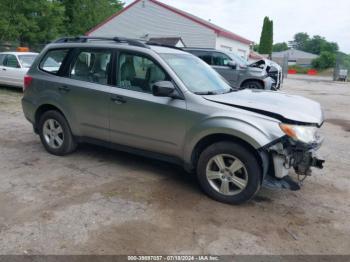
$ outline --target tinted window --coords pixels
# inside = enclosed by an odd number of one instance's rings
[[[18,58],[21,63],[22,67],[27,68],[29,68],[32,64],[34,61],[37,55],[19,55]]]
[[[8,67],[18,68],[19,66],[18,60],[17,59],[15,55],[7,55],[4,61],[4,65]]]
[[[70,72],[70,78],[78,80],[96,83],[101,84],[108,84],[108,76],[110,64],[111,56],[111,52],[105,51],[99,51],[94,50],[94,51],[81,51],[71,67]]]
[[[214,53],[213,56],[213,65],[216,66],[228,66],[228,64],[230,60],[230,58],[224,54],[220,53]]]
[[[42,60],[39,67],[43,70],[50,73],[55,74],[57,74],[62,64],[62,63],[68,52],[68,50],[66,49],[57,49],[59,50],[54,50],[48,51]]]
[[[190,51],[190,52],[198,57],[208,64],[211,65],[212,65],[213,61],[212,60],[213,57],[212,52],[198,51]]]
[[[118,77],[118,87],[131,90],[150,93],[152,92],[152,85],[156,82],[161,81],[168,80],[168,78],[164,71],[156,64],[151,60],[143,56],[130,54],[122,54],[119,56]]]
[[[3,62],[6,55],[4,54],[0,54],[0,65],[3,65]]]

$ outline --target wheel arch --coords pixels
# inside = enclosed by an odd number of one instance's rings
[[[66,116],[65,115],[61,109],[55,105],[47,103],[48,104],[43,104],[39,106],[35,112],[34,117],[35,122],[34,123],[34,127],[35,133],[38,133],[38,126],[40,118],[45,112],[52,110],[57,111],[62,114],[65,119],[67,120]]]
[[[211,134],[204,137],[199,140],[196,144],[192,152],[191,157],[191,164],[193,168],[195,168],[197,164],[200,154],[209,146],[215,143],[225,141],[237,143],[243,146],[249,150],[257,159],[260,165],[261,163],[262,165],[262,160],[258,151],[253,145],[243,139],[233,135],[229,134],[222,133],[218,133],[216,134]]]
[[[245,86],[243,85],[246,84],[248,82],[257,82],[261,84],[262,84],[263,88],[265,85],[265,84],[263,80],[255,78],[248,78],[250,79],[246,79],[243,81],[242,82],[240,86],[241,87]]]

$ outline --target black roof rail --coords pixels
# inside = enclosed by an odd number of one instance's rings
[[[132,39],[121,37],[108,37],[82,36],[79,36],[75,37],[66,37],[55,40],[53,43],[85,43],[89,41],[90,40],[100,40],[113,41],[117,43],[125,43],[134,46],[146,48],[149,48],[149,46],[136,39]]]
[[[150,41],[145,43],[148,45],[157,46],[170,48],[179,50],[183,51],[183,48],[178,47],[170,45],[162,44],[155,42]]]

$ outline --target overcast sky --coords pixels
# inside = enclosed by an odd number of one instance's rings
[[[214,23],[255,42],[259,42],[260,34],[264,16],[268,16],[274,20],[274,43],[291,40],[296,32],[306,32],[310,35],[320,35],[325,37],[330,41],[338,42],[341,51],[350,53],[350,0],[158,0],[198,16]],[[123,0],[127,5],[134,0]]]

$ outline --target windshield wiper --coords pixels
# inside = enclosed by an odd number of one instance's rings
[[[195,94],[200,95],[216,95],[219,93],[212,91],[206,91],[204,92],[194,92]]]

